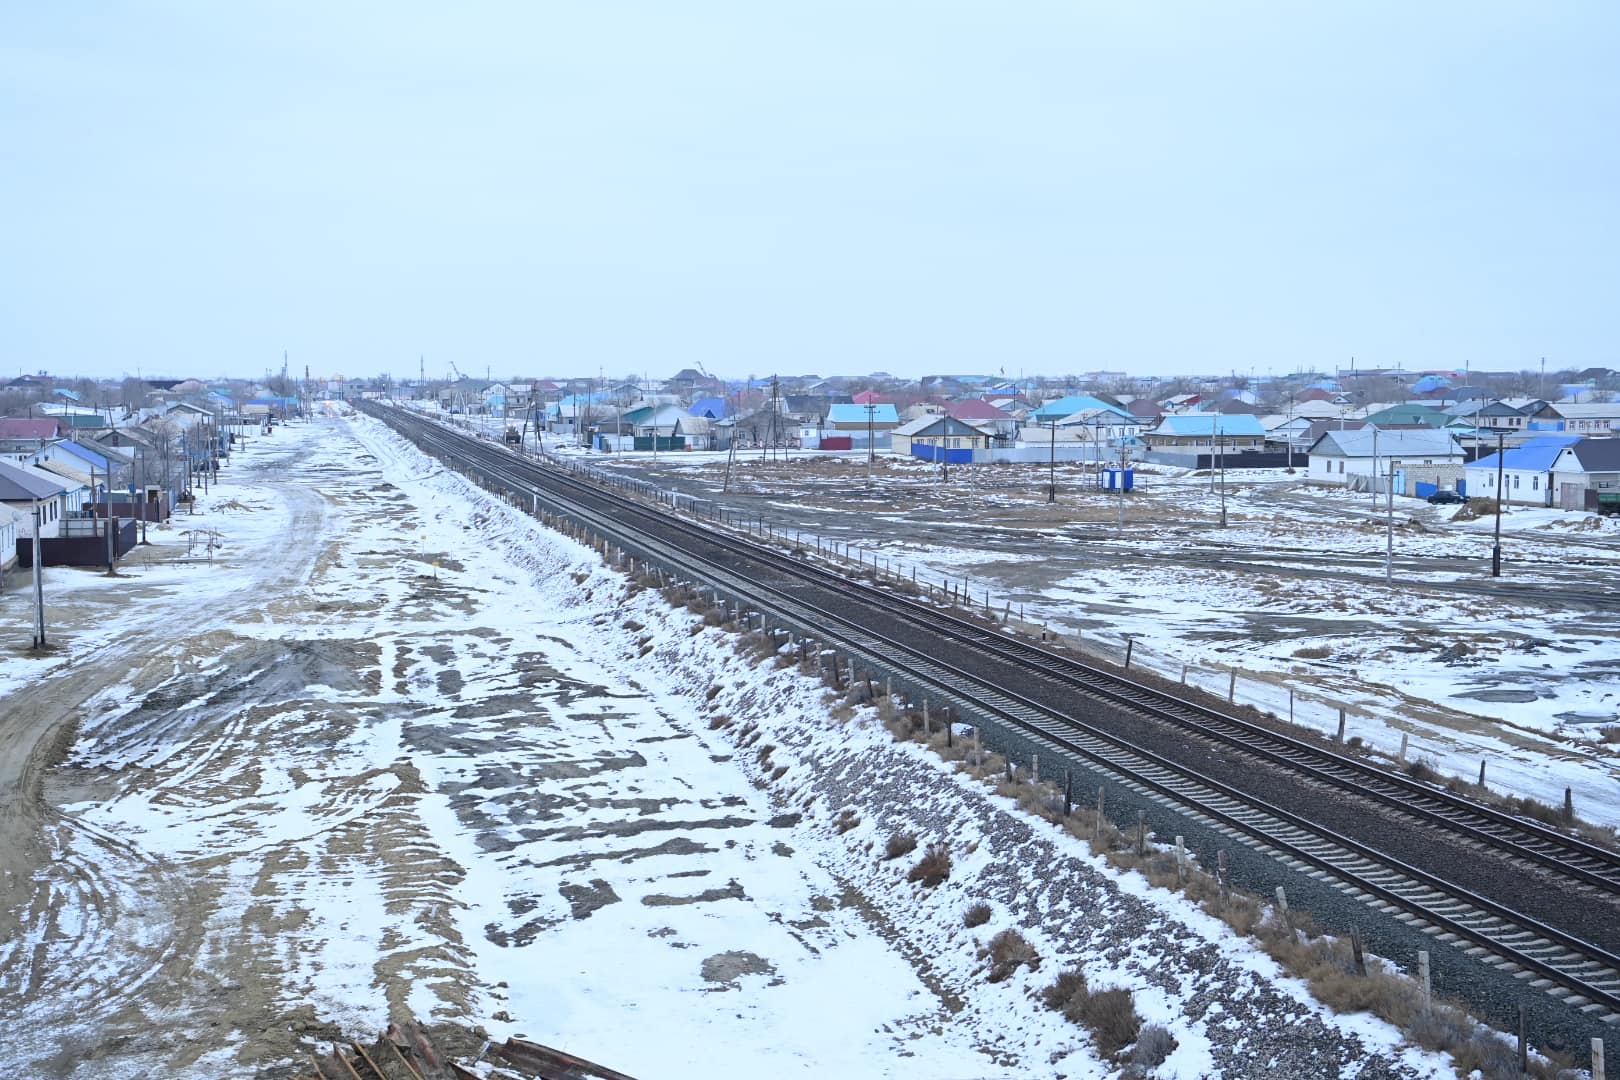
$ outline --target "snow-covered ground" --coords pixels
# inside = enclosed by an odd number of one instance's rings
[[[1118,526],[1119,499],[1090,489],[1088,476],[1060,471],[1061,501],[1049,509],[1033,475],[984,466],[946,487],[933,466],[882,456],[872,489],[866,486],[865,464],[828,459],[789,466],[745,462],[734,470],[731,495],[722,497],[713,455],[691,454],[655,464],[647,455],[591,455],[563,446],[601,467],[638,473],[772,517],[778,528],[921,582],[951,582],[997,612],[1007,609],[1116,661],[1131,638],[1134,664],[1226,697],[1236,672],[1234,699],[1331,735],[1344,708],[1347,735],[1395,760],[1405,737],[1408,760],[1421,759],[1446,774],[1473,778],[1485,760],[1488,787],[1558,805],[1567,786],[1583,819],[1620,827],[1620,613],[1579,604],[1583,589],[1611,591],[1620,569],[1620,520],[1564,511],[1514,508],[1502,519],[1508,592],[1488,587],[1494,518],[1459,518],[1459,508],[1398,496],[1391,516],[1385,498],[1307,486],[1281,472],[1228,470],[1227,527],[1218,527],[1223,499],[1207,477],[1176,470],[1143,470]],[[1385,581],[1385,557],[1393,553],[1395,580]],[[1559,595],[1538,595],[1540,582]]]
[[[1159,1076],[1445,1075],[1444,1061],[1408,1050],[1384,1023],[1328,1014],[1266,958],[1193,906],[1105,867],[1084,848],[875,724],[868,709],[833,722],[821,683],[732,650],[733,638],[605,568],[596,556],[448,473],[371,420],[357,418],[289,428],[241,456],[197,517],[224,539],[213,563],[131,565],[121,580],[51,572],[61,655],[7,660],[8,711],[21,707],[23,679],[68,697],[85,681],[77,737],[45,791],[60,812],[43,823],[55,855],[36,868],[34,913],[0,952],[0,1004],[10,1020],[0,1062],[61,1077],[214,1076],[277,1064],[334,1023],[359,1034],[405,1012],[556,1044],[648,1080],[716,1075],[1102,1077],[1118,1070],[1034,996],[1063,966],[1082,965],[1094,986],[1130,986],[1146,1019],[1166,1025],[1178,1043]],[[902,828],[952,844],[957,866],[936,890],[905,881],[909,860],[881,861],[885,839]],[[1037,949],[1041,966],[990,984],[979,951],[993,932],[1017,926]],[[993,920],[970,931],[960,912],[983,899]],[[26,613],[11,603],[0,632],[26,634]],[[847,808],[861,824],[841,833],[832,823]]]

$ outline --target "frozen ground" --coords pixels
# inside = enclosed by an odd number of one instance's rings
[[[720,501],[810,538],[860,549],[862,557],[923,581],[966,581],[971,595],[1011,609],[1115,660],[1132,637],[1135,663],[1227,696],[1230,673],[1237,672],[1236,699],[1331,734],[1344,707],[1348,736],[1395,758],[1405,735],[1409,754],[1453,775],[1474,777],[1484,759],[1491,788],[1558,805],[1568,786],[1583,818],[1620,826],[1620,603],[1620,520],[1567,512],[1516,508],[1503,517],[1506,574],[1498,588],[1488,576],[1494,519],[1458,519],[1458,509],[1397,497],[1393,515],[1366,495],[1305,487],[1284,473],[1229,471],[1225,528],[1219,526],[1222,500],[1207,476],[1146,468],[1124,508],[1077,469],[1058,468],[1059,502],[1045,503],[1046,471],[992,465],[953,469],[948,486],[933,465],[881,455],[869,485],[863,456],[764,462],[739,455],[726,492],[718,454],[588,456],[603,467],[648,474],[667,486]],[[1392,550],[1393,582],[1385,582],[1385,554]],[[1608,597],[1606,608],[1585,602],[1595,593]]]
[[[448,474],[371,421],[356,419],[285,428],[236,457],[220,489],[120,578],[48,571],[54,656],[8,655],[0,753],[5,903],[0,908],[0,1012],[9,1018],[0,1060],[19,1073],[55,1077],[283,1075],[295,1050],[342,1031],[363,1034],[406,1012],[557,1044],[647,1079],[731,1075],[1012,1077],[1109,1075],[1081,1033],[1032,998],[1061,965],[1082,963],[1095,984],[1136,987],[1143,1012],[1178,1040],[1160,1076],[1443,1076],[1443,1062],[1404,1049],[1384,1024],[1326,1014],[1267,961],[1193,908],[1104,869],[1072,844],[863,719],[831,723],[820,684],[730,651],[731,639],[604,569],[594,557]],[[956,843],[961,867],[943,887],[926,891],[873,853],[899,827]],[[995,930],[1016,924],[1037,944],[1043,967],[988,984],[977,950]],[[212,562],[179,562],[179,526],[216,528],[223,543]],[[27,642],[27,611],[13,592],[0,610],[0,634]],[[977,898],[993,902],[993,922],[969,932],[958,913]],[[842,834],[830,822],[848,806],[863,824]]]

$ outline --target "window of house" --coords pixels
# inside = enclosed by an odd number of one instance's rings
[[[1338,472],[1342,474],[1344,471],[1345,463],[1342,459],[1338,463]]]
[[[1532,477],[1532,490],[1539,490],[1539,476],[1534,476],[1536,477]]]
[[[1516,475],[1512,479],[1512,488],[1517,489],[1519,486],[1520,477]]]

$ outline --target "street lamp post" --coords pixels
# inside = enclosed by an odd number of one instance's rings
[[[1505,503],[1504,479],[1505,453],[1504,442],[1506,433],[1498,430],[1498,469],[1496,489],[1497,503],[1492,554],[1492,577],[1501,577],[1501,521]]]
[[[1050,435],[1049,440],[1050,444],[1049,471],[1048,504],[1054,504],[1056,495],[1055,476],[1055,455],[1057,422],[1055,418],[1049,422]]]
[[[32,552],[35,601],[35,630],[33,644],[34,649],[44,648],[46,644],[43,593],[43,566],[41,537],[42,527],[42,513],[39,501],[35,498],[32,505],[33,521]]]
[[[865,405],[867,415],[868,457],[866,483],[869,490],[872,486],[873,468],[875,461],[875,440],[874,435],[876,402],[868,401]]]

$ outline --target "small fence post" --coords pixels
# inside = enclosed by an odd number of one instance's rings
[[[1030,770],[1031,774],[1030,781],[1032,785],[1037,785],[1040,783],[1039,760],[1038,754],[1032,753],[1031,756]]]
[[[1519,1006],[1519,1016],[1517,1045],[1518,1055],[1518,1067],[1521,1075],[1528,1075],[1527,1013],[1526,1005],[1521,1002]]]
[[[1145,810],[1139,809],[1137,813],[1137,854],[1139,858],[1145,857]]]
[[[1479,770],[1478,785],[1483,788],[1486,782],[1486,761],[1482,759]]]
[[[1601,1038],[1593,1037],[1591,1041],[1591,1064],[1592,1080],[1605,1080],[1605,1062],[1604,1043]]]
[[[1094,847],[1100,848],[1103,829],[1105,802],[1105,790],[1103,786],[1099,786],[1097,795],[1096,814],[1096,819],[1094,823],[1093,838]]]
[[[1290,687],[1289,692],[1289,724],[1292,725],[1295,723],[1295,692],[1294,688]]]
[[[925,740],[931,737],[931,725],[928,700],[925,698],[922,703],[922,718],[925,737]]]
[[[1338,711],[1338,726],[1335,741],[1341,744],[1344,743],[1346,723],[1346,709],[1341,706]]]
[[[1404,762],[1407,756],[1409,743],[1409,733],[1402,733],[1399,755],[1399,761]]]
[[[1176,867],[1178,883],[1185,881],[1185,852],[1184,837],[1180,835],[1175,836],[1176,852]]]
[[[1566,786],[1564,794],[1564,801],[1562,814],[1563,820],[1567,823],[1572,822],[1574,818],[1573,802],[1572,797],[1572,787]]]
[[[1126,637],[1126,650],[1124,664],[1124,669],[1129,670],[1131,664],[1134,641],[1132,637]]]
[[[1217,853],[1217,869],[1216,873],[1220,906],[1224,909],[1228,899],[1228,857],[1225,849],[1220,849]]]
[[[1072,775],[1070,769],[1065,769],[1064,774],[1064,817],[1067,818],[1072,814]]]
[[[1236,670],[1229,671],[1228,703],[1231,704],[1235,703],[1235,687],[1237,676]]]
[[[1418,952],[1418,969],[1420,986],[1423,1000],[1423,1006],[1426,1011],[1430,1009],[1432,1000],[1431,993],[1430,953],[1426,950]]]
[[[1365,977],[1367,972],[1363,943],[1359,929],[1353,927],[1350,934],[1350,940],[1355,971],[1358,976]]]
[[[1284,886],[1278,885],[1275,890],[1275,894],[1279,911],[1285,924],[1291,927],[1291,923],[1286,893]]]

